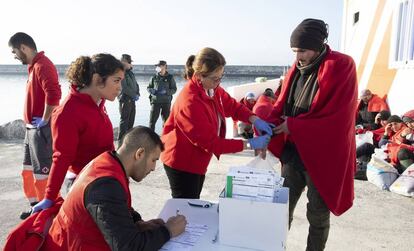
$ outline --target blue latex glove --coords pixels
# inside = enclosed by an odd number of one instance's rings
[[[252,149],[265,149],[267,146],[270,140],[270,135],[266,134],[262,136],[258,136],[253,138],[248,139],[248,141]]]
[[[32,208],[32,212],[31,212],[32,214],[37,212],[51,207],[54,203],[52,200],[46,199],[44,199],[38,203],[34,206]]]
[[[40,117],[33,117],[32,121],[32,125],[37,127],[38,129],[46,125],[47,125],[48,121],[44,120]]]
[[[272,130],[272,126],[274,128],[275,126],[273,124],[269,123],[266,122],[259,118],[255,120],[254,123],[255,128],[262,134],[266,134],[271,135],[273,134]]]
[[[148,88],[149,93],[153,95],[156,95],[157,91],[155,89],[151,88],[149,90]]]
[[[137,94],[134,98],[134,100],[135,102],[139,100],[140,96],[138,95]]]

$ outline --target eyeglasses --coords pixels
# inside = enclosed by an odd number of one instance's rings
[[[206,76],[205,78],[207,78],[216,83],[218,82],[222,82],[220,81],[225,77],[224,74],[222,76],[217,78],[217,77]]]

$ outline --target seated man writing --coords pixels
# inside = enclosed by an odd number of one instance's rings
[[[129,188],[129,178],[139,182],[155,169],[156,163],[164,147],[158,135],[149,128],[138,126],[125,135],[124,140],[118,151],[106,152],[97,157],[86,166],[78,177],[50,228],[43,250],[158,250],[171,238],[177,236],[183,232],[187,223],[185,217],[181,215],[172,217],[165,223],[161,218],[148,221],[143,221],[141,217],[131,206],[131,196]]]

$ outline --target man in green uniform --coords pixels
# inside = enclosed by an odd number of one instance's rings
[[[177,90],[176,83],[174,79],[173,75],[169,74],[167,70],[167,65],[166,61],[160,60],[158,64],[156,64],[156,73],[151,79],[147,88],[147,89],[150,94],[149,98],[150,98],[151,107],[150,116],[149,127],[153,130],[155,130],[155,126],[161,111],[161,114],[164,124],[167,119],[170,113],[171,102],[172,100],[172,96]]]

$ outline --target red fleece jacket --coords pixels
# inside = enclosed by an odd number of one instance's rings
[[[60,196],[55,202],[53,206],[49,208],[36,213],[32,215],[23,221],[15,228],[10,232],[7,238],[3,251],[19,251],[40,250],[47,236],[49,229],[54,218],[58,212],[62,205],[63,200]]]
[[[47,105],[56,106],[58,105],[61,97],[61,88],[58,79],[57,70],[51,61],[45,56],[43,51],[37,54],[33,60],[32,64],[28,65],[28,72],[29,76],[26,88],[26,95],[24,113],[24,121],[29,125],[32,121],[33,117],[42,117],[44,112],[45,102]]]
[[[59,192],[65,176],[68,169],[75,174],[79,174],[83,167],[100,154],[106,151],[114,150],[113,139],[113,130],[111,122],[106,112],[104,99],[98,106],[89,94],[79,93],[73,86],[71,91],[62,105],[56,108],[52,116],[51,125],[53,141],[53,161],[48,181],[45,198],[54,200]]]
[[[199,81],[194,78],[186,83],[176,100],[174,104],[170,115],[164,126],[162,139],[166,148],[161,155],[161,159],[163,163],[177,170],[198,174],[205,174],[213,153],[218,159],[221,154],[238,152],[243,150],[243,140],[224,139],[226,131],[224,117],[230,117],[245,122],[249,122],[248,120],[253,114],[250,110],[230,96],[224,89],[219,86],[214,91],[214,97],[209,97]],[[219,118],[221,126],[219,127]]]
[[[318,191],[332,213],[336,215],[342,214],[352,206],[354,197],[354,176],[356,159],[355,148],[355,114],[357,102],[357,83],[355,65],[352,57],[333,51],[329,49],[319,68],[317,77],[319,88],[314,98],[309,111],[294,117],[287,118],[287,123],[290,133],[289,137],[295,144],[306,169]],[[281,94],[276,102],[272,116],[275,122],[280,122],[280,117],[283,113],[283,109],[297,68],[295,63],[288,73],[282,86]]]

